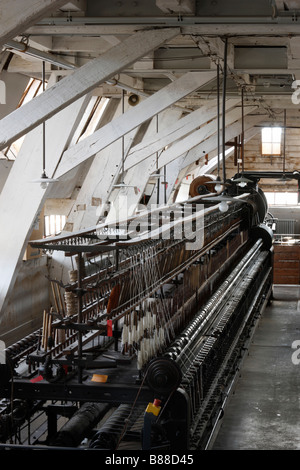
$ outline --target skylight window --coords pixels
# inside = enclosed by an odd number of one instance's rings
[[[281,155],[281,139],[282,129],[279,127],[266,127],[262,129],[262,135],[261,133],[262,141],[262,155],[268,155],[277,156]]]

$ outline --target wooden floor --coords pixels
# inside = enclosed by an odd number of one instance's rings
[[[299,418],[300,414],[300,286],[274,286],[274,299],[264,312],[255,333],[247,356],[242,366],[239,380],[225,410],[220,429],[211,450],[300,450]],[[292,345],[295,341],[299,342],[295,350]]]

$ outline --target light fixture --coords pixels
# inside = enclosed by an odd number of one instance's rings
[[[45,120],[42,125],[42,129],[43,149],[42,153],[43,157],[43,166],[42,173],[40,178],[32,181],[34,183],[40,183],[40,185],[42,189],[46,189],[49,183],[53,183],[58,181],[59,180],[53,178],[49,178],[46,174],[45,165],[46,167],[46,156],[45,135]],[[43,62],[42,77],[43,93],[45,90],[45,62]]]
[[[237,183],[237,185],[241,187],[245,187],[248,183],[253,183],[253,181],[249,179],[242,175],[241,177],[233,179],[232,181],[236,183]]]
[[[35,180],[32,180],[33,183],[40,183],[41,188],[46,190],[49,183],[53,183],[58,181],[57,179],[49,178],[44,171],[43,172],[40,178]]]
[[[218,208],[219,207],[220,212],[227,212],[229,208],[229,206],[227,202],[228,201],[223,201],[219,204]]]
[[[221,181],[221,180],[220,176],[217,176],[215,180],[206,182],[205,181],[205,185],[214,185],[214,188],[216,192],[220,192],[224,190],[225,187],[227,187],[231,186],[231,184],[230,180],[225,181],[227,182]]]
[[[216,181],[215,179],[215,184],[214,188],[216,192],[221,192],[223,190],[224,186],[224,184],[222,184],[220,176],[217,176]]]

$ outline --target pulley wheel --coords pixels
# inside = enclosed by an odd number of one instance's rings
[[[262,239],[263,243],[263,246],[265,250],[270,250],[272,246],[273,242],[273,233],[271,229],[267,225],[263,224],[259,224],[259,225],[252,227],[250,231],[250,236],[256,240],[261,239]]]
[[[182,374],[180,368],[175,362],[170,359],[161,357],[163,358],[155,358],[150,362],[146,372],[147,376],[147,382],[149,387],[155,392],[161,394],[168,394],[177,388],[180,384],[182,378]]]
[[[194,197],[205,194],[210,193],[215,193],[216,191],[213,184],[206,185],[206,183],[213,181],[213,178],[212,178],[208,176],[199,176],[193,180],[190,185],[189,192],[190,197]]]

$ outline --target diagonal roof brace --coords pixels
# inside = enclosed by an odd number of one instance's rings
[[[129,37],[121,43],[105,52],[101,57],[92,60],[80,68],[74,71],[71,75],[67,76],[40,95],[8,115],[0,121],[0,150],[13,142],[78,99],[91,91],[100,84],[105,82],[127,67],[158,47],[166,41],[171,39],[180,34],[180,28],[164,28],[139,32]]]

